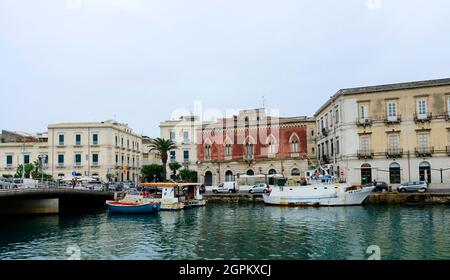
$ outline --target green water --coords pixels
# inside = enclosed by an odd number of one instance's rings
[[[339,259],[367,259],[366,249],[374,244],[381,248],[381,259],[450,259],[450,208],[438,206],[430,207],[384,207],[378,206],[338,208],[289,208],[267,207],[260,205],[210,205],[204,208],[187,210],[178,212],[163,212],[154,216],[125,216],[111,215],[102,209],[93,212],[54,216],[1,218],[0,237],[0,259],[66,259],[70,256],[66,251],[69,246],[77,246],[80,250],[81,259],[141,259],[150,260],[173,259],[224,259],[228,260],[241,259]]]

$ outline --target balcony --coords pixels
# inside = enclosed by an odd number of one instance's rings
[[[386,156],[389,160],[389,158],[393,159],[400,158],[403,156],[403,149],[397,148],[388,148],[386,151]]]
[[[444,117],[446,121],[450,121],[450,111],[448,111],[444,113]]]
[[[366,118],[357,118],[356,123],[357,126],[364,127],[368,127],[372,125],[373,123],[373,119],[368,117]]]
[[[330,164],[331,159],[330,156],[326,155],[322,155],[324,156],[321,156],[321,163],[326,164]]]
[[[246,154],[248,155],[244,155],[243,159],[246,160],[254,160],[255,158],[256,157],[252,154]]]
[[[329,134],[330,130],[327,128],[322,128],[322,131],[321,132],[324,137],[327,137]]]
[[[414,116],[414,120],[417,124],[418,123],[430,122],[433,116],[432,113],[428,113],[422,114],[415,113]]]
[[[402,119],[400,115],[396,115],[398,116],[390,116],[386,117],[384,121],[386,125],[395,124],[400,124]]]
[[[92,162],[91,167],[99,167],[99,163],[97,162]]]
[[[417,157],[423,157],[421,158],[427,157],[431,157],[434,153],[434,147],[418,147],[415,149],[415,153]]]
[[[359,150],[357,151],[357,155],[358,159],[373,159],[374,154],[373,150],[363,149],[364,150]]]
[[[450,155],[450,146],[446,146],[446,152],[449,157]]]
[[[65,166],[64,163],[58,163],[56,167],[57,168],[61,169],[66,167]]]

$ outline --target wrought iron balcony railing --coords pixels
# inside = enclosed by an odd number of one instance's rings
[[[403,155],[403,149],[399,148],[388,148],[386,151],[386,157],[389,158],[401,158]]]
[[[387,124],[397,124],[401,123],[402,120],[401,115],[396,115],[398,116],[387,116],[384,121],[386,125]]]
[[[417,157],[431,157],[434,153],[434,147],[418,147],[415,149],[415,153]]]
[[[374,154],[373,150],[366,149],[362,149],[357,151],[357,155],[359,159],[372,159],[374,155]]]
[[[433,115],[430,111],[429,113],[421,114],[415,113],[414,116],[414,120],[416,123],[421,122],[427,122],[431,121],[432,117],[433,119]]]

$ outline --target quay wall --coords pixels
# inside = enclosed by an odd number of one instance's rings
[[[364,202],[364,204],[369,205],[405,205],[409,204],[430,205],[450,205],[450,193],[441,193],[437,194],[431,193],[397,193],[394,192],[390,193],[372,193]],[[264,203],[262,195],[241,194],[209,194],[205,195],[205,199],[210,203],[221,203],[238,204],[253,203],[257,204],[259,203],[263,204]]]
[[[59,198],[51,198],[49,199],[17,199],[5,200],[1,201],[0,206],[0,211],[1,215],[10,214],[59,214]]]

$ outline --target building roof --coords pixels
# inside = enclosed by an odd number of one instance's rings
[[[427,87],[446,86],[450,86],[450,78],[445,78],[443,79],[426,80],[420,81],[408,82],[389,84],[361,87],[342,89],[340,89],[337,93],[330,97],[330,99],[317,110],[315,116],[325,109],[331,103],[341,96],[360,94],[374,93],[390,91],[409,89],[423,88]]]

